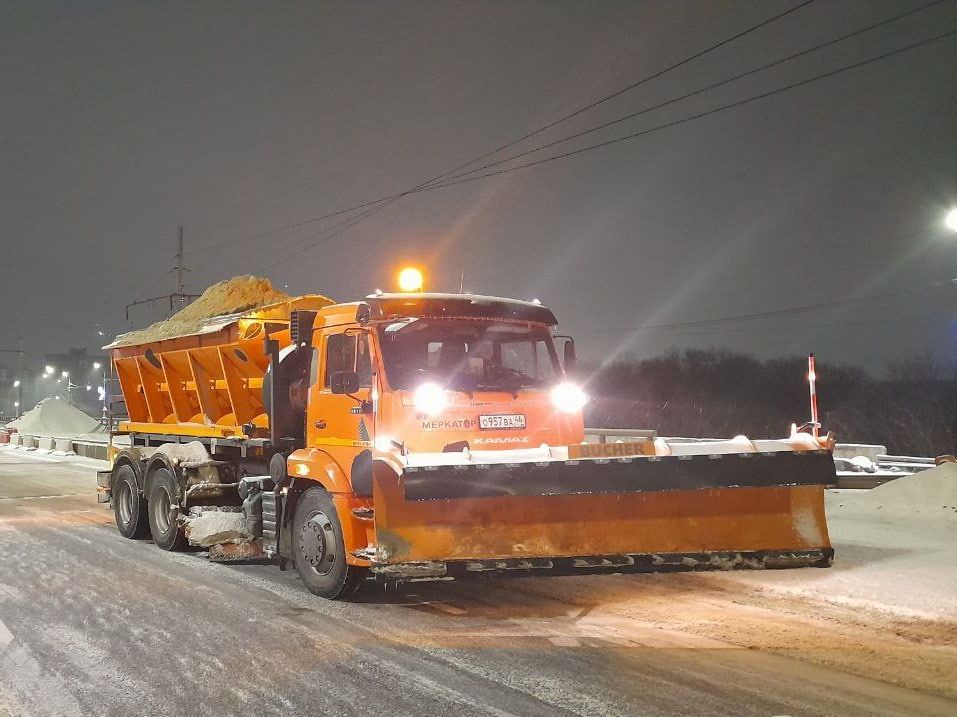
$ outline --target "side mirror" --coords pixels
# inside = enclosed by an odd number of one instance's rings
[[[563,363],[565,372],[569,373],[574,371],[576,367],[577,361],[576,349],[574,339],[569,337],[564,344],[563,349]]]
[[[337,395],[350,394],[354,394],[359,388],[359,381],[358,376],[355,372],[349,371],[336,371],[331,374],[330,379],[330,388],[332,393]]]

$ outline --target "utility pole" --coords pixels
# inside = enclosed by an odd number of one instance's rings
[[[175,273],[176,277],[176,284],[175,291],[169,294],[135,301],[126,306],[126,319],[130,322],[130,309],[136,306],[144,304],[152,304],[161,300],[168,300],[170,313],[174,313],[174,309],[178,311],[200,295],[187,294],[184,282],[184,273],[189,271],[184,265],[184,226],[178,226],[178,233]]]
[[[176,269],[176,293],[182,297],[185,293],[183,281],[183,275],[184,269],[183,265],[184,243],[184,228],[181,224],[178,228],[178,247],[176,255],[177,262]]]

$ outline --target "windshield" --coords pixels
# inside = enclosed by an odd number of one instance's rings
[[[561,373],[550,334],[544,327],[529,327],[523,324],[425,319],[407,319],[378,328],[388,384],[395,389],[413,389],[427,379],[454,390],[514,390],[525,387],[538,387],[555,382]]]

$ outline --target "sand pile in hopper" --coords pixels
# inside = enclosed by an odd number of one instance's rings
[[[38,403],[36,407],[25,413],[18,419],[7,426],[17,428],[20,433],[31,435],[52,436],[64,436],[94,432],[99,426],[99,421],[76,408],[69,405],[67,401],[48,398]]]
[[[269,279],[248,275],[235,277],[215,284],[206,289],[199,298],[166,320],[155,323],[147,328],[126,333],[119,336],[105,348],[138,344],[189,335],[198,332],[208,320],[214,317],[244,312],[258,307],[288,300],[290,296],[273,288]]]

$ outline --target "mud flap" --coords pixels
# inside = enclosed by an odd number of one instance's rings
[[[604,556],[638,556],[805,551],[830,551],[823,502],[823,487],[836,479],[832,454],[823,451],[668,457],[408,468],[399,475],[380,460],[374,466],[376,552],[372,567],[412,563]]]

